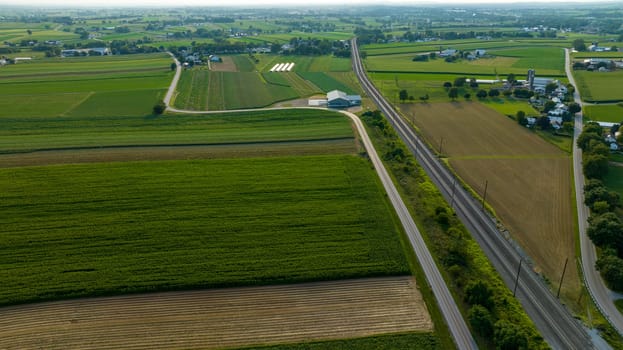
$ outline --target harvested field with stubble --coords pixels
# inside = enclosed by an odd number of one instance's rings
[[[169,349],[173,348],[196,349],[211,349],[263,344],[273,344],[364,337],[380,334],[415,332],[432,332],[433,325],[421,295],[412,276],[351,280],[262,287],[221,289],[198,291],[165,293],[78,300],[11,307],[0,309],[0,349],[70,349],[74,348],[87,349]]]
[[[580,283],[575,263],[575,232],[572,195],[570,155],[544,140],[531,131],[518,126],[515,122],[479,103],[458,103],[445,103],[402,105],[405,113],[437,152],[443,136],[442,151],[452,168],[475,192],[482,194],[487,181],[487,202],[494,210],[513,237],[533,260],[535,271],[543,273],[551,282],[560,279],[566,257],[570,259],[562,291],[563,295],[577,299]]]

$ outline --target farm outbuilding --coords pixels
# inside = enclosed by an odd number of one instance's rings
[[[338,90],[334,90],[327,93],[328,108],[346,108],[354,106],[358,106],[361,105],[361,96],[357,95],[348,95],[344,92]]]

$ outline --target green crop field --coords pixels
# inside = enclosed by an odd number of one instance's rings
[[[321,89],[325,92],[333,90],[340,90],[345,92],[349,94],[354,94],[355,92],[351,87],[334,78],[328,74],[321,72],[299,72],[298,74],[304,79],[309,81]]]
[[[207,110],[208,107],[209,85],[210,72],[206,70],[192,69],[194,70],[184,70],[181,75],[177,87],[178,94],[173,103],[174,106],[182,109],[187,109]]]
[[[0,169],[1,212],[0,237],[2,256],[0,275],[4,287],[0,293],[0,304],[58,298],[172,289],[263,284],[387,275],[408,274],[409,270],[391,213],[375,174],[365,159],[354,156],[339,155],[315,157],[156,162],[128,162]]]
[[[565,60],[564,55],[564,50],[559,47],[530,47],[518,49],[493,50],[489,51],[492,55],[516,58],[519,59],[511,66],[515,68],[521,68],[525,71],[532,68],[536,70],[538,74],[550,74],[553,72],[558,75],[560,74],[564,74],[564,64]]]
[[[255,65],[247,55],[233,55],[235,56],[231,56],[239,72],[252,72],[256,70]]]
[[[6,98],[0,99],[0,118],[11,117],[47,117],[71,115],[149,115],[153,105],[163,94],[169,83],[172,76],[170,69],[171,58],[167,55],[159,54],[137,55],[34,60],[31,62],[4,67],[0,73],[0,93]]]
[[[623,73],[622,69],[617,71],[609,72],[573,71],[577,85],[583,100],[591,102],[623,101]]]
[[[300,96],[296,89],[291,88],[290,80],[287,84],[281,83],[277,84],[264,78],[262,74],[255,72],[225,72],[207,71],[198,69],[184,71],[180,83],[177,88],[178,94],[174,102],[176,107],[194,110],[242,109],[264,107],[280,101],[297,98]]]
[[[261,142],[268,140],[277,142],[284,141],[299,141],[329,139],[352,138],[352,131],[348,120],[342,115],[326,111],[306,110],[296,111],[267,111],[247,113],[214,114],[199,116],[180,115],[154,118],[117,116],[97,117],[80,116],[76,117],[50,118],[3,118],[0,130],[0,154],[52,149],[123,146],[154,145],[223,144]]]
[[[297,98],[296,92],[289,88],[277,85],[267,84],[261,79],[260,73],[252,72],[222,72],[223,76],[223,86],[220,88],[224,89],[224,104],[227,109],[231,109],[254,108],[267,106],[276,102]],[[207,106],[211,109],[211,106]]]
[[[347,58],[341,58],[328,55],[323,56],[273,56],[272,60],[267,60],[262,69],[263,72],[267,72],[277,63],[293,62],[295,65],[292,71],[297,72],[337,72],[352,71],[351,60]]]
[[[583,107],[583,115],[587,118],[594,121],[601,121],[606,122],[621,123],[623,120],[623,104],[597,105],[586,105],[586,103]]]
[[[348,349],[371,350],[404,350],[408,349],[429,350],[441,349],[442,347],[438,339],[430,333],[405,333],[407,334],[386,335],[362,338],[317,342],[259,347],[246,347],[240,350],[341,350]]]

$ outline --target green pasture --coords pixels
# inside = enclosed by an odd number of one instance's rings
[[[538,63],[538,55],[533,58],[509,57],[500,56],[486,57],[474,60],[461,59],[454,62],[447,62],[442,58],[431,59],[431,60],[420,62],[411,61],[416,54],[395,54],[393,55],[370,56],[363,60],[368,71],[377,72],[404,72],[435,73],[448,74],[453,73],[460,74],[483,75],[495,76],[497,74],[505,76],[510,73],[523,76],[527,74],[527,67],[538,69],[539,75],[551,75],[558,76],[564,73],[558,69],[551,69],[554,65],[554,61],[558,62],[559,57],[551,60],[546,60],[542,63]],[[561,65],[560,69],[564,69],[564,56]]]
[[[406,90],[408,95],[414,97],[414,102],[420,102],[420,97],[428,95],[429,99],[426,102],[445,102],[449,101],[448,92],[443,86],[444,82],[453,82],[457,77],[480,78],[483,76],[479,76],[460,74],[438,74],[416,73],[388,73],[370,72],[369,75],[375,86],[387,97],[389,101],[395,104],[400,102],[398,99],[400,90]],[[499,87],[499,85],[485,84],[481,84],[478,88],[463,87],[459,88],[459,95],[458,100],[463,100],[466,93],[471,94],[471,100],[477,100],[476,93],[481,89],[488,90],[493,87]],[[488,80],[492,77],[484,77]]]
[[[431,42],[405,43],[371,44],[362,46],[361,50],[366,52],[368,56],[403,54],[411,54],[429,52],[437,52],[443,49],[450,48],[465,51],[472,51],[478,49],[485,49],[489,50],[500,49],[507,49],[533,47],[569,47],[568,41],[559,41],[532,39],[516,40],[483,40],[471,39],[469,40],[443,40]]]
[[[266,284],[408,274],[409,269],[390,208],[374,172],[366,159],[355,156],[334,155],[330,156],[233,159],[185,161],[127,162],[0,169],[0,210],[4,213],[0,222],[0,279],[3,285],[0,295],[0,305],[51,299],[166,290]]]
[[[296,64],[291,71],[295,72],[337,72],[352,71],[351,60],[347,58],[341,58],[328,55],[322,56],[273,56],[272,60],[267,60],[260,69],[263,72],[268,72],[275,64],[280,63],[292,62]]]
[[[267,106],[277,102],[297,98],[298,96],[295,91],[286,87],[276,85],[268,84],[262,81],[260,73],[254,72],[211,72],[222,75],[222,80],[223,84],[220,88],[224,90],[223,96],[226,109],[233,109],[254,108]],[[207,106],[211,109],[211,106]]]
[[[574,59],[600,58],[623,59],[623,52],[611,51],[607,52],[579,52],[571,53],[571,57]],[[623,43],[611,43],[619,47],[623,47]]]
[[[582,71],[578,70],[573,72],[576,82],[578,88],[583,100],[590,102],[606,102],[610,101],[614,102],[619,101],[623,101],[623,70],[608,72]]]
[[[609,166],[608,171],[606,175],[603,180],[605,185],[610,189],[620,194],[623,194],[623,167],[619,166]]]
[[[4,79],[10,79],[14,77],[25,79],[28,75],[32,75],[31,79],[44,77],[48,75],[60,74],[67,75],[84,75],[88,73],[123,72],[123,73],[142,72],[148,70],[169,70],[172,60],[170,56],[162,53],[156,53],[154,54],[120,55],[114,56],[94,56],[82,57],[50,58],[31,61],[3,67],[0,71],[0,77]]]
[[[555,71],[557,75],[564,74],[564,65],[565,61],[564,50],[559,47],[531,47],[527,48],[521,48],[498,50],[491,50],[489,53],[496,56],[501,56],[515,58],[519,59],[511,66],[515,68],[521,68],[526,71],[531,68],[536,70],[538,74],[550,74]]]
[[[30,62],[7,66],[0,70],[0,93],[6,98],[0,99],[0,118],[72,116],[148,115],[156,101],[162,97],[163,93],[170,83],[173,73],[170,69],[171,57],[161,54],[153,55],[137,55],[34,60]]]
[[[231,56],[237,68],[240,72],[252,72],[256,70],[255,65],[247,55],[233,55],[235,56]]]
[[[594,121],[610,122],[619,123],[623,121],[623,105],[619,104],[599,105],[595,105],[585,104],[583,107],[583,115],[587,118]]]
[[[505,97],[501,97],[493,98],[489,97],[482,99],[478,99],[474,96],[474,100],[478,100],[480,102],[504,115],[516,116],[517,112],[521,111],[525,112],[527,116],[539,116],[540,112],[536,110],[529,104],[527,100],[522,100],[516,99],[512,97],[507,98]]]
[[[338,80],[326,73],[320,72],[299,72],[298,74],[304,79],[310,82],[319,87],[322,91],[327,92],[334,90],[340,90],[345,92],[349,94],[354,94],[356,93],[354,89]]]
[[[101,117],[94,117],[79,115],[74,117],[26,118],[22,117],[2,118],[2,128],[0,128],[0,153],[11,153],[38,150],[95,147],[155,145],[223,144],[260,142],[303,141],[349,138],[353,137],[349,120],[340,114],[327,111],[309,110],[283,111],[214,114],[198,116],[180,115],[153,117],[112,115]]]

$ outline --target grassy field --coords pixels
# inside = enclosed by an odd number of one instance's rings
[[[433,46],[409,45],[405,44],[387,47],[377,46],[379,50],[361,49],[368,52],[368,56],[365,60],[365,65],[369,71],[378,72],[407,72],[438,73],[450,73],[494,76],[498,74],[505,76],[510,73],[524,76],[529,68],[537,69],[539,75],[548,75],[559,76],[564,75],[564,55],[560,47],[532,46],[523,47],[516,44],[512,45],[496,43],[485,43],[478,41],[474,43],[450,45],[448,47],[466,50],[487,49],[487,54],[492,56],[470,61],[466,59],[448,63],[442,58],[433,59],[423,62],[412,62],[413,57],[418,53],[425,53],[439,50],[440,45]]]
[[[578,88],[583,100],[590,102],[623,101],[623,71],[621,70],[611,72],[601,72],[579,71],[573,71]]]
[[[363,158],[346,156],[292,157],[195,161],[110,163],[0,169],[1,209],[3,213],[0,238],[3,255],[0,277],[5,287],[0,294],[0,305],[48,299],[157,290],[299,282],[303,281],[404,274],[409,272],[388,204],[381,191],[374,172]]]
[[[348,94],[355,94],[355,91],[349,86],[337,80],[328,74],[323,72],[300,72],[299,75],[304,79],[309,81],[323,90],[321,91],[328,92],[337,89],[345,92]]]
[[[6,98],[0,99],[0,119],[20,117],[30,118],[35,117],[51,117],[81,115],[86,116],[115,115],[149,115],[155,102],[162,97],[172,77],[170,66],[171,60],[169,56],[160,54],[136,55],[36,60],[32,62],[7,66],[0,71],[0,93]]]
[[[410,104],[411,110],[407,114],[434,149],[438,149],[443,137],[443,154],[447,156],[449,163],[462,179],[473,188],[476,193],[482,194],[487,181],[487,201],[514,237],[533,260],[535,269],[553,281],[559,279],[566,258],[573,260],[575,256],[575,246],[570,161],[568,155],[510,119],[478,103]],[[568,300],[577,300],[580,284],[575,264],[569,264],[562,292]]]
[[[620,123],[623,119],[623,106],[616,104],[609,105],[583,105],[583,115],[587,118],[594,121],[598,121]]]
[[[0,130],[0,153],[14,153],[50,149],[127,146],[215,144],[254,143],[268,140],[274,142],[353,138],[350,122],[340,114],[322,111],[301,111],[279,111],[244,113],[217,114],[198,116],[181,115],[154,118],[136,117],[77,117],[55,118],[3,118],[3,126]]]
[[[479,49],[511,49],[531,47],[566,47],[570,46],[568,42],[563,41],[541,40],[490,40],[486,41],[474,39],[472,40],[442,40],[433,42],[413,43],[370,44],[362,46],[362,51],[366,51],[367,55],[371,56],[406,53],[413,54],[426,52],[439,51],[440,46],[444,48],[452,48],[464,51],[469,51]]]
[[[604,178],[604,182],[608,188],[620,194],[623,194],[623,167],[619,166],[610,166],[608,170],[608,174]]]
[[[367,350],[404,350],[409,349],[428,350],[441,349],[439,342],[435,337],[428,333],[407,333],[405,334],[376,336],[372,337],[320,342],[315,342],[287,345],[280,345],[261,347],[248,347],[242,348],[239,350],[336,350],[354,349]]]

